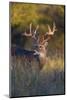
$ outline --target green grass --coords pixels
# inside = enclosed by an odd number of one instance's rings
[[[42,95],[47,95],[64,94],[64,62],[63,58],[59,57],[52,58],[48,57],[47,61],[43,68],[40,70],[39,71],[39,66],[37,61],[34,58],[33,60],[30,64],[30,61],[29,63],[27,59],[18,57],[12,57],[12,61],[11,76],[11,93],[13,97],[20,96],[27,96]]]
[[[48,57],[47,60],[46,64],[44,65],[43,70],[51,72],[53,70],[58,70],[63,71],[64,69],[64,59],[60,57],[52,58]]]

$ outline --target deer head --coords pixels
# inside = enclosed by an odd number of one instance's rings
[[[34,55],[38,55],[39,56],[39,60],[40,68],[41,68],[45,65],[46,61],[46,57],[47,51],[48,42],[45,40],[43,39],[45,38],[40,39],[42,38],[38,38],[37,42],[38,41],[37,49],[33,50],[35,51]],[[43,37],[44,37],[44,36],[43,35]]]

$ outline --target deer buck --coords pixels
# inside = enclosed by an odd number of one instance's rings
[[[34,32],[31,31],[32,25],[31,23],[30,25],[30,33],[29,34],[25,32],[23,35],[27,37],[31,37],[33,41],[33,46],[34,50],[33,48],[34,53],[33,54],[34,56],[38,56],[39,60],[38,58],[40,70],[43,66],[44,64],[45,66],[46,59],[47,45],[48,45],[47,38],[45,41],[44,36],[42,38],[38,36],[35,35],[37,35],[37,31],[39,27],[39,26],[38,24]]]
[[[53,29],[51,30],[50,26],[48,25],[48,32],[45,35],[39,38],[39,36],[37,40],[37,46],[38,46],[38,49],[37,50],[36,49],[34,54],[36,55],[38,54],[39,55],[39,63],[40,63],[40,68],[42,68],[45,64],[47,59],[47,46],[48,46],[48,40],[51,39],[51,38],[54,35],[55,31],[57,31],[55,23],[53,23]],[[46,36],[47,36],[47,37]],[[46,38],[45,38],[46,37]]]
[[[52,32],[51,29],[49,25],[48,26],[48,31],[42,38],[37,35],[37,31],[39,27],[39,26],[38,24],[36,28],[32,33],[32,22],[29,27],[30,27],[30,32],[29,33],[23,32],[25,33],[21,35],[24,36],[32,38],[33,44],[33,50],[31,50],[31,51],[16,47],[15,49],[14,47],[14,51],[13,55],[16,54],[14,55],[21,56],[26,56],[24,57],[29,58],[30,60],[30,63],[33,58],[34,58],[38,61],[39,65],[39,68],[42,69],[42,68],[45,64],[46,62],[46,58],[47,52],[48,40],[52,37],[50,36],[54,35],[55,30],[56,32],[56,27],[54,22],[53,24],[53,28]],[[45,40],[46,35],[47,37]],[[31,58],[32,59],[30,59],[30,58]]]

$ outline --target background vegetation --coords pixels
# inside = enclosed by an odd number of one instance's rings
[[[33,24],[32,29],[33,27],[33,31],[36,27],[36,25],[39,25],[38,33],[40,34],[44,34],[48,31],[47,24],[48,24],[52,27],[50,28],[54,27],[52,25],[54,21],[58,30],[50,41],[49,40],[47,55],[47,63],[46,63],[41,71],[39,71],[37,63],[34,64],[35,61],[31,63],[31,68],[28,66],[29,64],[26,59],[21,60],[23,59],[16,57],[17,58],[12,57],[11,60],[12,64],[11,69],[11,92],[12,96],[24,96],[39,95],[43,95],[60,94],[64,94],[64,42],[65,26],[64,21],[65,23],[65,7],[62,5],[54,5],[34,4],[20,3],[12,2],[14,3],[10,3],[10,16],[11,38],[11,46],[16,45],[26,49],[31,49],[31,41],[29,37],[29,39],[24,37],[22,37],[22,35],[25,31],[29,33],[29,24],[31,23]],[[24,61],[27,62],[27,65],[25,65]],[[24,67],[25,66],[27,67]]]
[[[49,24],[52,27],[52,25],[54,21],[56,23],[57,29],[59,30],[55,34],[53,38],[53,39],[50,46],[52,46],[55,49],[57,48],[62,50],[64,48],[64,34],[65,34],[64,29],[65,26],[64,26],[64,17],[66,17],[64,16],[64,6],[60,5],[21,4],[21,3],[12,3],[10,4],[10,24],[11,24],[11,34],[12,34],[12,36],[14,36],[14,37],[12,37],[12,43],[19,44],[19,45],[22,45],[23,47],[22,42],[24,42],[25,43],[26,39],[24,39],[24,41],[23,40],[22,36],[20,36],[22,33],[25,32],[25,29],[27,32],[29,32],[29,25],[31,23],[34,25],[32,27],[33,27],[33,29],[36,27],[36,25],[38,25],[39,24],[40,27],[39,27],[39,30],[38,30],[39,34],[45,34],[45,32],[47,32],[48,31],[47,24]],[[16,39],[14,35],[16,34]],[[17,39],[18,36],[20,37]],[[17,36],[17,34],[20,34]],[[18,43],[16,43],[17,41]]]

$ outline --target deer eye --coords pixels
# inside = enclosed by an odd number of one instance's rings
[[[41,49],[41,46],[40,47]]]

